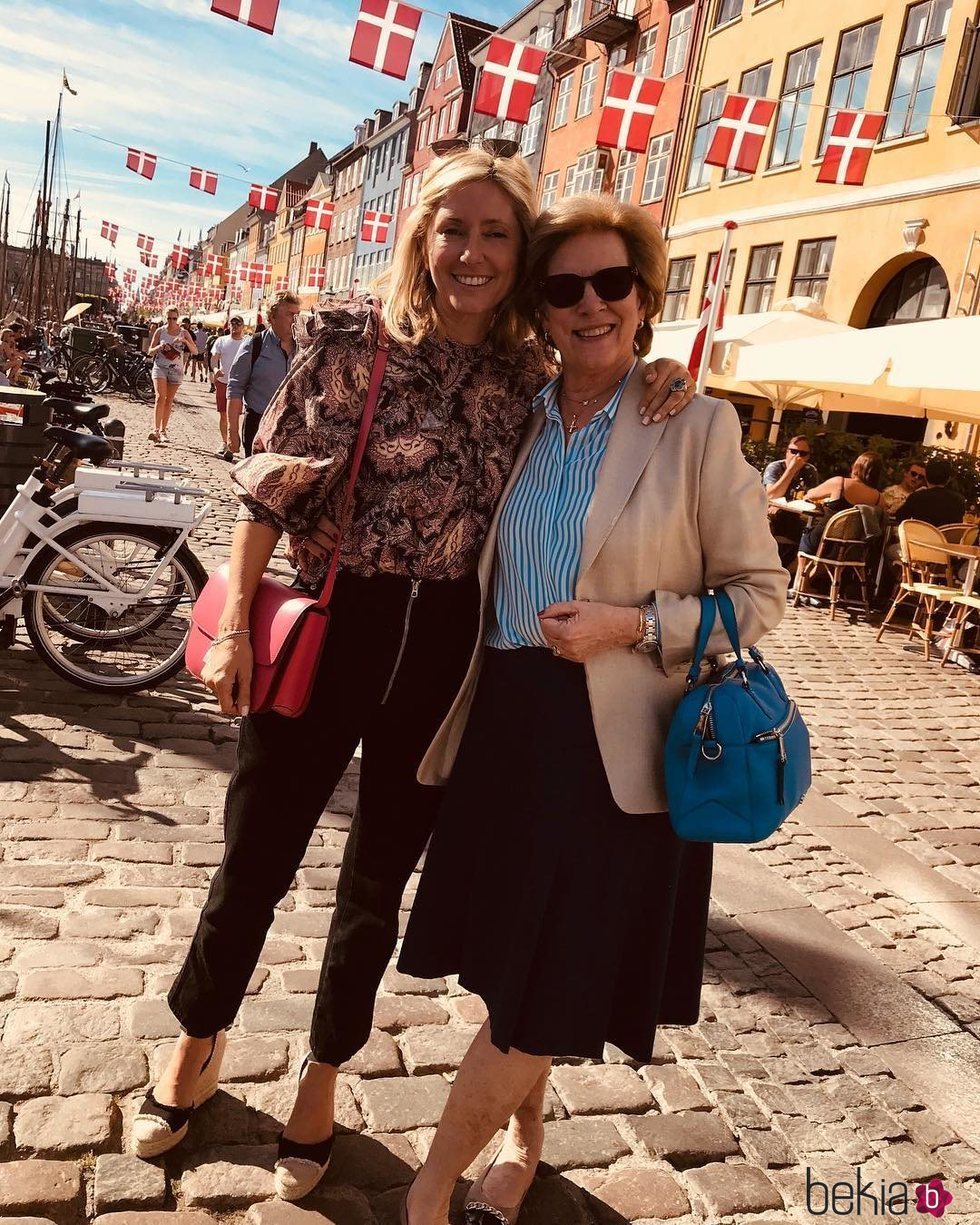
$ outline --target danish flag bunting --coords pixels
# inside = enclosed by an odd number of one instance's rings
[[[192,167],[190,171],[189,186],[212,195],[216,194],[218,183],[218,177],[216,173],[198,168]]]
[[[729,94],[705,157],[707,163],[742,173],[753,173],[757,170],[765,137],[777,105],[777,101],[738,94]]]
[[[270,264],[258,262],[246,264],[247,274],[246,278],[250,284],[260,286],[268,285],[272,279],[272,273]]]
[[[148,253],[146,250],[140,252],[140,260],[143,265],[150,268],[156,268],[159,256]]]
[[[817,178],[817,182],[857,185],[864,183],[872,152],[882,132],[886,117],[883,113],[841,110],[836,114]]]
[[[336,205],[332,202],[319,202],[307,201],[305,209],[304,222],[306,227],[329,230]]]
[[[139,233],[137,240],[137,246],[139,250],[149,253],[153,250],[154,237]]]
[[[284,292],[288,290],[288,276],[280,276],[275,279],[273,287],[275,292]]]
[[[186,269],[189,265],[191,253],[191,249],[176,243],[173,247],[171,255],[171,260],[175,269]]]
[[[135,149],[130,147],[127,153],[126,168],[150,180],[154,177],[157,161],[156,155]]]
[[[308,273],[307,286],[311,288],[323,289],[325,286],[325,281],[326,271],[324,267],[311,267]]]
[[[221,275],[225,269],[225,257],[209,253],[205,259],[203,270],[203,275],[208,276]]]
[[[280,0],[212,0],[211,11],[271,35],[273,34]]]
[[[252,184],[248,197],[248,203],[251,207],[263,211],[271,211],[277,208],[279,196],[278,190],[270,187],[264,187],[258,184]]]
[[[714,258],[706,289],[697,333],[692,348],[688,369],[693,379],[698,379],[714,303],[718,297],[718,305],[715,323],[716,330],[724,325],[725,293],[723,284],[719,284],[719,271],[721,260],[720,251]]]
[[[371,211],[364,211],[361,230],[361,241],[383,243],[388,241],[388,229],[392,220],[392,215],[384,213]]]
[[[640,76],[625,70],[617,69],[612,72],[607,96],[602,110],[596,141],[599,146],[622,149],[641,153],[646,151],[654,116],[664,88],[664,82],[659,79]]]
[[[114,246],[118,237],[119,225],[107,220],[103,220],[101,227],[101,236],[109,241]]]
[[[479,87],[473,106],[475,112],[523,124],[528,120],[538,80],[546,58],[546,50],[494,36],[489,41],[487,57],[482,70]]]
[[[349,55],[349,61],[400,79],[406,78],[413,49],[422,14],[421,10],[398,0],[361,0],[360,7]]]

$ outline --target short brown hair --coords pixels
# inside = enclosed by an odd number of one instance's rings
[[[286,304],[300,306],[301,302],[299,297],[290,291],[286,290],[276,292],[267,301],[266,312],[271,322],[279,305]]]
[[[636,269],[638,290],[643,322],[637,334],[636,350],[643,357],[651,350],[653,331],[652,322],[662,311],[666,281],[666,246],[661,229],[646,210],[621,202],[610,196],[582,195],[561,200],[540,215],[532,233],[529,247],[527,284],[536,306],[540,304],[540,285],[546,275],[552,258],[566,240],[584,233],[610,231],[619,234],[626,246],[631,265]],[[534,309],[535,327],[543,339],[543,329],[538,316],[538,311]]]
[[[875,489],[880,488],[884,473],[884,466],[881,456],[874,452],[869,451],[861,454],[857,457],[852,465],[851,474],[852,478],[860,480],[865,484]]]

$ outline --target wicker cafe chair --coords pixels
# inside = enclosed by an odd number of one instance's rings
[[[980,525],[967,523],[957,523],[943,526],[939,529],[946,541],[951,544],[969,546],[976,545],[980,531]]]
[[[871,610],[869,564],[869,548],[874,537],[868,537],[863,516],[857,507],[835,513],[829,520],[815,552],[810,554],[800,550],[798,574],[794,591],[793,606],[797,607],[802,596],[829,600],[830,615],[833,622],[840,599],[841,582],[849,570],[861,583],[865,614],[869,615]],[[826,571],[830,579],[830,596],[812,590],[810,583],[821,571]]]
[[[923,637],[925,658],[929,660],[934,621],[937,609],[944,604],[952,604],[955,598],[963,595],[962,588],[955,587],[952,566],[953,559],[944,546],[949,543],[938,528],[922,521],[910,519],[898,524],[899,552],[902,569],[902,579],[893,602],[876,635],[876,642],[880,640],[900,604],[910,597],[917,598],[909,631],[910,640],[917,635]],[[916,620],[922,611],[926,619],[922,625]],[[945,584],[935,582],[936,577],[945,577]]]

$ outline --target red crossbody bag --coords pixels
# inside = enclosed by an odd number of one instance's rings
[[[361,465],[388,358],[388,339],[379,317],[378,342],[340,517],[339,536],[319,599],[313,599],[265,574],[260,580],[251,606],[249,624],[253,663],[249,709],[250,715],[272,711],[292,718],[303,714],[308,704],[329,625],[329,606],[336,579],[343,535],[347,525],[357,476]],[[207,652],[218,635],[217,628],[226,603],[229,567],[226,562],[213,573],[192,610],[192,623],[184,660],[189,671],[200,679]]]

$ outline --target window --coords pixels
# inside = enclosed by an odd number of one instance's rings
[[[836,240],[831,238],[806,241],[799,244],[791,291],[792,295],[809,296],[822,303],[824,299],[834,253]]]
[[[584,65],[581,78],[576,114],[576,118],[580,118],[591,113],[594,105],[597,80],[599,68],[598,60],[592,60]]]
[[[839,45],[820,145],[819,153],[823,154],[838,109],[861,109],[865,105],[869,79],[880,33],[881,23],[879,19],[843,33]]]
[[[664,195],[672,141],[672,133],[668,132],[652,138],[649,145],[645,174],[641,193],[640,204],[646,204],[662,199]]]
[[[578,33],[582,26],[585,9],[585,0],[570,0],[567,10],[564,37],[569,38]]]
[[[736,254],[736,249],[730,249],[729,253],[728,264],[725,275],[724,286],[726,298],[730,295],[731,286]],[[709,277],[715,261],[720,255],[720,251],[710,252],[706,263],[704,281],[702,292],[702,303],[706,297]]]
[[[582,154],[569,169],[570,174],[566,178],[565,194],[571,196],[598,193],[602,191],[605,172],[608,162],[607,150],[595,150]]]
[[[772,63],[770,62],[747,71],[742,74],[739,92],[748,96],[764,98],[768,92]],[[748,177],[745,173],[735,170],[725,170],[723,176],[725,180]]]
[[[717,28],[734,20],[740,16],[742,11],[743,0],[717,0],[717,4],[713,26]]]
[[[438,129],[438,138],[443,138],[446,134],[447,126],[449,115],[449,105],[441,107],[439,114]]]
[[[966,25],[954,76],[954,80],[947,109],[950,119],[957,124],[966,123],[980,116],[980,22],[975,23],[968,20]]]
[[[683,318],[686,314],[695,260],[693,256],[669,261],[662,316],[662,321],[666,322]]]
[[[572,163],[566,170],[564,185],[563,190],[563,195],[567,196],[572,194],[572,187],[576,171],[576,164]]]
[[[573,81],[573,73],[569,73],[559,78],[556,93],[556,102],[552,129],[559,128],[567,122]]]
[[[540,204],[542,211],[554,203],[557,197],[559,172],[554,171],[547,174],[543,177]]]
[[[713,88],[703,91],[700,97],[691,152],[691,158],[684,190],[696,188],[709,182],[711,168],[704,160],[724,105],[727,89],[724,83]]]
[[[663,75],[666,79],[683,71],[686,65],[691,33],[693,5],[672,14],[669,23]]]
[[[545,24],[533,30],[532,31],[528,41],[531,45],[544,49],[549,49],[553,46],[555,34],[555,28],[554,24]]]
[[[448,129],[449,133],[453,134],[457,132],[459,128],[459,122],[462,97],[457,97],[453,100],[450,119]]]
[[[433,84],[434,88],[439,88],[443,82],[444,70],[443,66],[441,65],[435,69]]]
[[[822,43],[816,43],[790,54],[787,61],[779,108],[777,113],[775,133],[770,151],[769,164],[771,168],[794,164],[800,161],[803,142]]]
[[[628,48],[626,44],[621,44],[614,48],[609,53],[603,91],[603,103],[605,103],[609,90],[613,73],[617,68],[621,68],[628,58]]]
[[[615,198],[626,204],[630,203],[636,174],[636,166],[639,156],[636,152],[624,151],[620,155],[613,191]]]
[[[452,78],[455,72],[455,59],[451,58],[444,66],[444,79],[447,83]]]
[[[887,140],[926,131],[935,93],[936,83],[949,25],[952,0],[925,0],[908,8],[901,47],[899,52],[883,136]]]
[[[530,109],[527,122],[521,134],[521,154],[526,158],[537,152],[540,141],[543,124],[543,115],[544,101],[540,99],[533,103]]]
[[[659,26],[653,26],[642,33],[639,38],[634,69],[637,75],[647,75],[652,72],[656,45],[659,30]]]
[[[750,252],[749,264],[742,306],[742,313],[766,312],[771,306],[781,254],[781,244],[772,244],[752,248]]]

